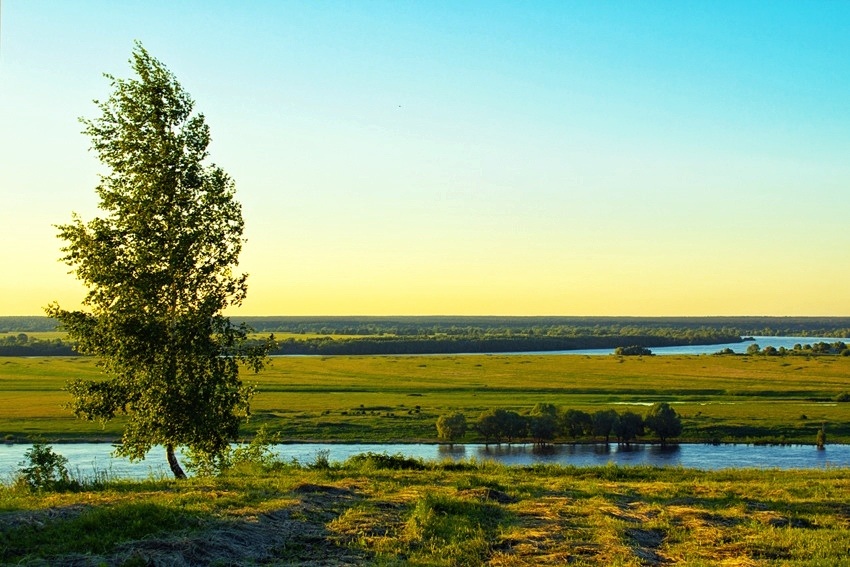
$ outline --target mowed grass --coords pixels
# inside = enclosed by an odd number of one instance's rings
[[[845,470],[787,471],[732,470],[709,472],[676,468],[620,467],[509,467],[488,463],[427,463],[410,470],[396,470],[394,459],[375,460],[368,458],[325,467],[286,465],[270,470],[251,468],[232,471],[221,477],[135,482],[106,482],[74,492],[37,494],[0,486],[0,564],[71,565],[220,565],[539,566],[544,565],[619,566],[665,565],[816,566],[850,566],[850,508],[845,500],[850,484]]]
[[[461,410],[472,422],[483,410],[500,407],[525,412],[540,402],[589,411],[607,408],[645,412],[648,403],[669,401],[684,418],[684,440],[713,441],[814,442],[817,429],[826,422],[829,442],[850,442],[850,404],[835,401],[839,394],[850,391],[850,357],[676,356],[629,357],[564,355],[504,355],[436,356],[383,356],[275,357],[266,372],[256,375],[246,371],[243,379],[257,386],[252,418],[245,425],[246,435],[264,424],[287,440],[364,441],[436,441],[435,421],[440,414]],[[120,434],[120,421],[102,426],[77,420],[62,406],[70,400],[62,388],[68,379],[100,377],[95,360],[81,357],[47,358],[0,358],[0,434],[23,438],[38,434],[50,439],[101,438]],[[476,440],[475,432],[469,432],[466,441]]]

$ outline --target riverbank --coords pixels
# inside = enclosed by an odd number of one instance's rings
[[[612,466],[581,468],[554,466],[508,467],[485,463],[447,463],[408,468],[405,461],[354,459],[338,466],[311,465],[233,471],[222,477],[133,482],[103,481],[74,492],[34,494],[0,487],[0,564],[178,564],[207,565],[245,563],[315,565],[581,565],[585,566],[686,564],[691,565],[848,565],[849,510],[845,496],[850,486],[845,469],[806,471],[744,470],[707,472],[678,468],[622,467]]]

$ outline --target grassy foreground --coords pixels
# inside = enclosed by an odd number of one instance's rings
[[[499,565],[739,565],[850,566],[850,508],[846,497],[850,484],[846,470],[784,472],[747,470],[706,472],[681,469],[631,468],[508,467],[481,463],[417,463],[398,458],[372,457],[326,467],[285,465],[272,469],[242,469],[221,476],[184,481],[104,482],[73,492],[35,494],[8,487],[0,488],[0,563],[22,565]]]
[[[262,425],[289,441],[435,441],[435,420],[442,414],[461,410],[472,423],[481,412],[494,407],[528,412],[538,401],[591,412],[607,408],[644,413],[649,402],[668,401],[683,417],[685,441],[721,441],[814,443],[817,430],[825,422],[829,442],[850,443],[850,404],[836,401],[850,389],[850,356],[667,356],[637,357],[558,355],[486,355],[478,356],[379,356],[277,357],[267,371],[258,375],[246,374],[243,379],[257,385],[252,418],[245,426],[246,435]],[[67,379],[99,377],[95,361],[87,357],[12,358],[0,359],[0,436],[19,441],[39,436],[52,440],[108,440],[120,436],[121,420],[104,425],[76,420],[62,405],[70,399],[62,389]],[[471,430],[464,441],[478,440]]]

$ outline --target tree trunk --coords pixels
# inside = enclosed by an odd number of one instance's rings
[[[181,467],[175,455],[173,444],[169,444],[166,446],[167,460],[170,468],[176,479],[183,479],[187,478],[186,474]]]

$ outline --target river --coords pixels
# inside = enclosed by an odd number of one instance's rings
[[[796,343],[802,345],[824,342],[831,344],[840,341],[850,344],[850,339],[844,338],[812,337],[762,336],[755,336],[753,341],[707,345],[690,345],[666,347],[654,347],[650,349],[654,355],[690,355],[713,354],[728,348],[734,352],[741,354],[745,353],[748,347],[754,343],[762,349],[769,346],[779,349],[781,346],[791,351]],[[586,355],[611,355],[614,349],[584,349],[580,350],[537,352],[533,354],[563,354]],[[517,353],[521,355],[530,353]]]
[[[578,466],[627,465],[677,466],[707,470],[735,468],[784,469],[816,469],[830,467],[850,467],[850,445],[828,445],[825,450],[817,450],[814,446],[804,445],[685,444],[663,448],[659,446],[637,444],[627,447],[610,444],[568,444],[551,446],[542,450],[526,444],[488,446],[476,444],[450,446],[434,444],[349,444],[306,443],[274,445],[273,449],[282,460],[310,464],[320,455],[326,455],[331,462],[341,462],[354,455],[368,452],[404,455],[430,461],[453,460],[494,461],[508,465],[556,464]],[[169,477],[163,449],[152,451],[144,462],[131,463],[125,459],[110,457],[114,446],[104,443],[71,443],[54,445],[53,450],[69,460],[69,470],[75,478],[90,478],[98,472],[112,478],[130,478]],[[0,481],[9,482],[30,445],[22,444],[0,445]]]

